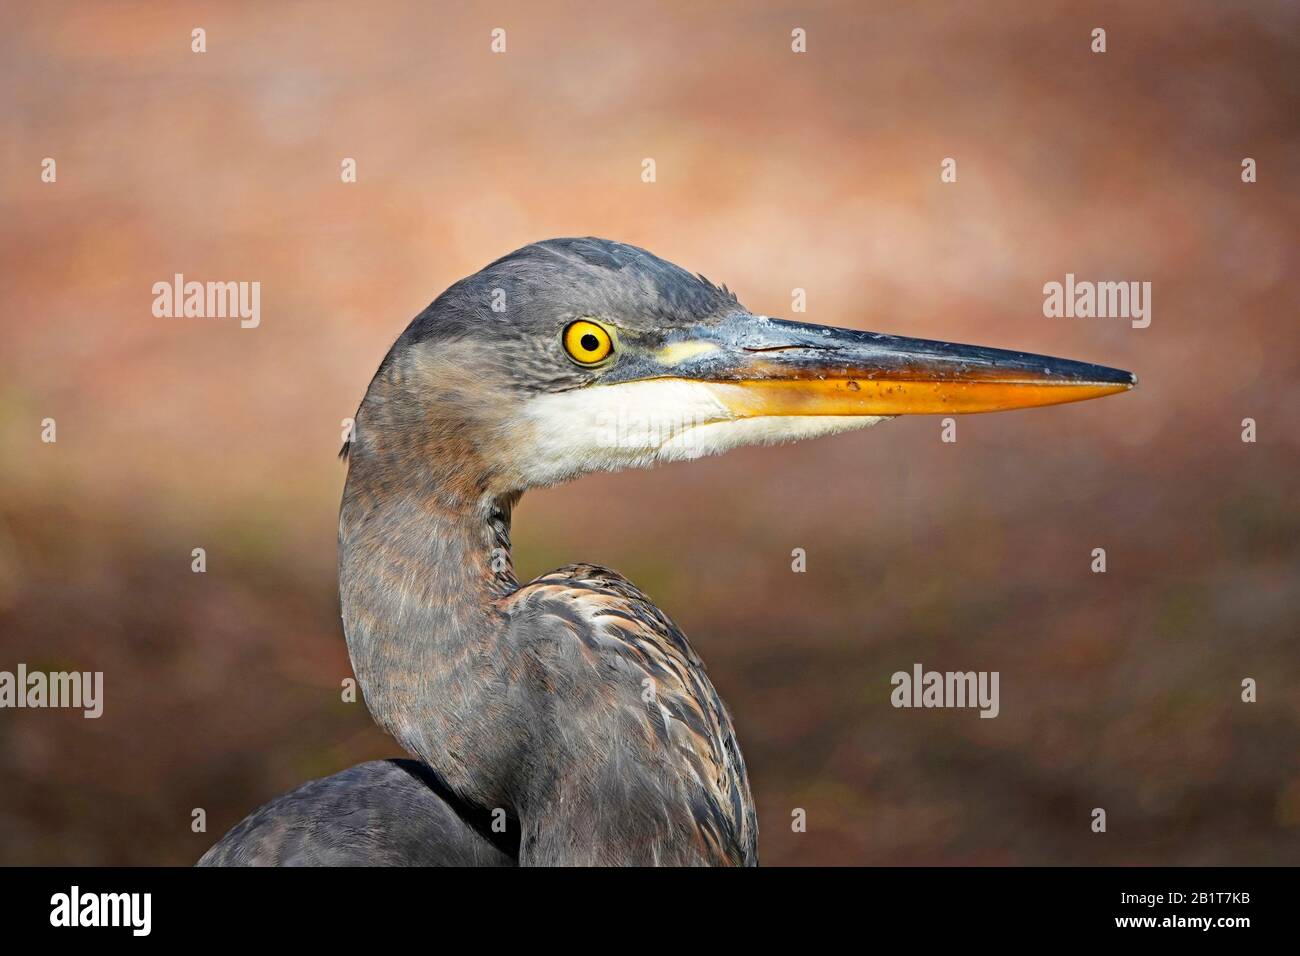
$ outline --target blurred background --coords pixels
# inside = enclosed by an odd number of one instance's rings
[[[515,515],[516,565],[522,578],[580,559],[629,575],[689,633],[732,712],[748,760],[766,864],[1231,864],[1300,862],[1300,481],[1297,476],[1300,8],[1293,4],[839,3],[433,4],[8,4],[0,18],[0,303],[0,668],[103,670],[104,717],[69,711],[0,710],[0,864],[188,864],[247,812],[287,788],[398,749],[339,688],[350,669],[338,618],[335,559],[341,432],[392,339],[446,285],[530,240],[588,233],[634,243],[733,288],[750,310],[818,322],[1052,354],[1136,370],[1140,389],[1106,401],[958,420],[956,444],[941,443],[939,418],[911,418],[840,438],[583,481],[525,496]],[[891,708],[889,676],[918,662],[933,670],[1000,670],[1002,714]],[[1066,276],[1153,283],[1152,323],[1043,317],[1043,286]],[[261,282],[261,324],[153,317],[153,282],[186,279]],[[1108,833],[1090,832],[1092,808],[1108,810]],[[956,158],[958,182],[940,183],[942,158]],[[492,28],[507,30],[507,53],[489,52]],[[807,314],[791,316],[792,289],[806,289]],[[1094,547],[1107,549],[1108,573],[1089,571]],[[1240,701],[1243,678],[1258,681],[1258,704]],[[1258,161],[1258,183],[1241,182],[1242,158]],[[791,549],[807,550],[807,573],[791,573]],[[190,572],[194,547],[207,549],[207,573]],[[793,28],[807,30],[807,54],[791,53]],[[1258,422],[1258,443],[1240,441],[1244,417]],[[41,182],[42,158],[57,160],[57,183]],[[190,52],[193,28],[206,29],[207,53]],[[345,157],[357,160],[357,183],[339,181]],[[206,809],[207,833],[191,833],[192,809]],[[40,441],[43,418],[57,420],[57,443]],[[1096,26],[1107,29],[1107,53],[1089,50]],[[791,832],[792,809],[807,811],[807,833]],[[640,180],[645,157],[657,160],[657,182]]]

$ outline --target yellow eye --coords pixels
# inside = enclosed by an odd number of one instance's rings
[[[566,351],[573,360],[583,365],[594,365],[606,359],[613,352],[613,342],[609,333],[602,325],[586,320],[576,320],[566,327],[563,334],[563,344]]]

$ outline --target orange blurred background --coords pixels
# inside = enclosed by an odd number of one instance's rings
[[[1296,465],[1300,8],[1293,4],[843,3],[435,4],[418,3],[50,4],[1,12],[0,343],[0,668],[103,670],[105,716],[87,721],[76,711],[0,711],[0,863],[188,864],[249,810],[298,783],[398,749],[338,688],[350,670],[338,620],[335,563],[341,425],[404,324],[451,282],[530,240],[589,233],[636,244],[733,288],[756,313],[1064,356],[1137,371],[1140,389],[1102,402],[958,420],[956,444],[941,443],[938,418],[907,419],[855,434],[530,492],[515,513],[516,566],[523,578],[578,559],[612,566],[638,582],[690,635],[733,713],[759,806],[761,859],[768,864],[1300,863],[1300,514]],[[935,670],[1000,670],[1002,714],[891,708],[889,675],[918,661]],[[1152,282],[1153,323],[1043,317],[1043,285],[1065,277]],[[153,317],[153,282],[186,279],[261,282],[261,324]],[[1239,700],[1244,677],[1259,681],[1258,704]],[[942,158],[957,159],[958,182],[940,183]],[[507,53],[489,51],[492,28],[507,29]],[[1258,183],[1241,182],[1242,157],[1258,161]],[[1107,549],[1108,573],[1090,573],[1094,547]],[[1090,831],[1092,808],[1107,809],[1108,833]],[[807,549],[808,573],[790,572],[794,547]],[[207,574],[190,572],[194,547],[207,549]],[[358,182],[340,182],[343,158],[356,158]],[[794,288],[807,290],[807,314],[790,313]],[[1095,26],[1107,29],[1107,53],[1089,50]],[[793,28],[807,30],[807,54],[790,51]],[[206,29],[207,52],[191,53],[192,28]],[[1244,417],[1257,420],[1258,442],[1240,441]],[[57,420],[57,443],[39,440],[45,417]],[[207,811],[207,833],[190,832],[193,809]],[[57,160],[57,182],[41,182],[43,158]],[[807,833],[791,832],[793,809],[807,811]],[[656,159],[657,182],[640,180],[645,157]]]

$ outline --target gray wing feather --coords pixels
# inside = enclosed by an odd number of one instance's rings
[[[517,860],[510,854],[509,836],[491,837],[485,820],[473,820],[441,787],[427,767],[409,759],[362,763],[332,776],[308,782],[262,806],[238,824],[199,859],[198,866],[514,866]]]

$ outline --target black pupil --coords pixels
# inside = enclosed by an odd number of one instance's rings
[[[596,351],[599,347],[599,341],[595,335],[591,333],[586,333],[581,336],[580,342],[581,346],[585,351],[592,352]]]

